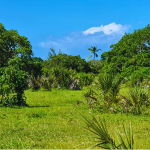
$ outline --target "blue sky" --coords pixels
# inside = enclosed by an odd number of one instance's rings
[[[86,59],[91,53],[87,49],[92,46],[96,46],[102,50],[98,52],[98,59],[100,59],[101,53],[110,50],[109,46],[118,42],[119,39],[123,36],[125,32],[132,33],[134,29],[138,29],[143,28],[150,23],[149,14],[150,16],[150,0],[3,0],[0,4],[1,4],[0,11],[0,21],[5,27],[8,30],[12,29],[17,30],[20,35],[26,36],[31,43],[33,52],[35,57],[40,57],[45,60],[48,56],[49,48],[53,47],[57,53],[60,48],[62,52],[71,55],[80,55],[82,59]]]

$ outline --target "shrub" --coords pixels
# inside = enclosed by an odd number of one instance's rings
[[[10,65],[7,67],[0,70],[3,72],[3,73],[0,79],[1,86],[0,91],[1,96],[2,94],[1,102],[4,106],[19,105],[19,106],[24,105],[26,105],[25,97],[24,95],[24,91],[27,87],[28,84],[27,83],[28,74],[24,71],[19,69],[19,67],[16,63],[16,65]]]
[[[110,108],[113,103],[117,103],[120,100],[118,96],[119,94],[120,87],[122,79],[117,75],[116,76],[107,74],[100,74],[96,80],[95,78],[95,84],[93,84],[90,88],[90,92],[86,93],[85,96],[85,97],[89,98],[89,102],[87,103],[94,101],[98,107],[99,104],[101,104],[105,107]]]
[[[49,79],[49,85],[50,83],[52,87],[56,87],[59,86],[60,88],[75,89],[81,89],[83,86],[83,82],[80,78],[76,76],[76,71],[71,69],[69,69],[69,70],[62,67],[57,66],[59,67],[54,67],[48,70],[49,69],[44,68],[43,73],[44,71],[45,77],[43,78],[47,79],[44,81],[46,81],[48,85],[48,82],[47,82]]]
[[[53,83],[54,85],[55,78],[52,76],[48,76],[47,78],[44,74],[41,78],[41,87],[48,90],[51,90],[52,86]]]
[[[138,87],[137,86],[135,87],[130,89],[129,94],[129,98],[133,105],[132,108],[133,113],[141,114],[142,113],[142,109],[144,105],[145,106],[148,107],[150,104],[150,98],[148,94],[148,90],[146,88]]]
[[[94,74],[90,73],[86,74],[87,73],[78,73],[77,76],[79,78],[83,81],[84,85],[86,85],[86,86],[91,84],[94,80]]]

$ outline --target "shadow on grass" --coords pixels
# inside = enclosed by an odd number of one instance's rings
[[[36,106],[29,106],[28,104],[24,106],[14,106],[16,105],[12,106],[4,106],[0,104],[0,108],[1,107],[7,108],[5,107],[17,109],[26,108],[34,108],[39,107],[37,108],[42,107],[52,107],[50,105]]]
[[[32,107],[30,108],[35,107],[52,107],[48,105],[45,106],[26,106],[28,107]]]

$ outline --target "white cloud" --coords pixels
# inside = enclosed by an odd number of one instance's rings
[[[82,32],[84,35],[93,34],[98,32],[102,32],[106,35],[109,35],[114,33],[119,34],[121,34],[125,32],[129,27],[130,26],[124,25],[113,23],[103,26],[102,24],[100,27],[92,27],[88,29],[87,30]]]
[[[93,46],[104,47],[103,50],[107,49],[105,47],[109,47],[111,44],[115,44],[124,34],[124,33],[128,31],[129,25],[124,25],[112,23],[104,26],[102,25],[99,27],[93,27],[86,30],[87,31],[73,32],[71,33],[66,36],[60,37],[56,37],[50,36],[39,43],[39,46],[47,50],[52,47],[56,50],[57,53],[59,49],[63,50],[61,51],[68,54],[75,54],[75,55],[84,53],[84,55],[88,54],[88,53],[84,51],[91,46]],[[94,34],[95,33],[97,34]]]

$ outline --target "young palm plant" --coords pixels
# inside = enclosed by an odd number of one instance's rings
[[[112,104],[113,103],[117,103],[119,100],[118,95],[120,90],[121,84],[122,79],[117,75],[113,76],[115,75],[108,75],[104,74],[103,76],[102,73],[95,82],[97,84],[93,85],[93,89],[92,90],[96,97],[97,96],[103,96],[101,97],[99,98],[101,99],[103,97],[103,99],[105,106],[109,106],[109,108]]]
[[[52,84],[55,82],[54,77],[55,76],[50,75],[46,77],[44,74],[41,78],[41,83],[42,81],[41,86],[41,87],[50,91],[52,87]]]
[[[110,93],[111,98],[112,97],[111,101],[114,103],[117,103],[119,100],[117,96],[118,96],[121,86],[122,81],[122,77],[121,79],[118,75],[114,76],[115,77],[112,76],[113,81],[112,79],[112,83]]]
[[[148,107],[150,104],[150,98],[148,94],[148,90],[145,88],[140,87],[136,86],[129,91],[129,96],[132,103],[134,107],[134,111],[139,114],[143,113],[142,112],[142,106],[146,105],[144,106]]]
[[[91,132],[96,135],[96,138],[98,143],[87,149],[95,148],[93,147],[98,147],[106,149],[133,149],[134,143],[133,135],[132,131],[131,122],[130,125],[129,132],[127,132],[127,130],[125,126],[123,125],[124,132],[125,136],[125,138],[123,137],[122,136],[119,132],[120,131],[117,131],[118,135],[118,140],[119,144],[118,145],[116,144],[114,139],[112,138],[111,137],[109,133],[108,132],[106,125],[105,121],[104,123],[99,117],[99,121],[93,116],[92,115],[92,120],[89,120],[88,118],[81,114],[81,116],[82,116],[84,120],[82,120],[86,123],[87,127],[83,127],[87,130]]]

